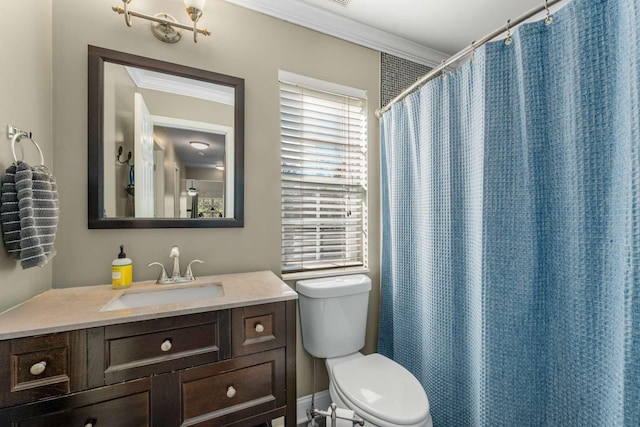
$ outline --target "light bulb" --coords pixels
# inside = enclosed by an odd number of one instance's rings
[[[188,11],[189,8],[193,8],[197,9],[201,11],[204,9],[205,1],[206,0],[184,0],[185,7]]]

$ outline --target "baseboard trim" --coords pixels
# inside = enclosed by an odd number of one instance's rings
[[[312,395],[307,395],[297,399],[297,418],[296,423],[299,427],[301,425],[305,425],[308,421],[307,414],[307,409],[311,407]],[[314,399],[315,408],[325,410],[330,407],[331,402],[331,398],[328,390],[323,390],[315,393],[315,401]]]

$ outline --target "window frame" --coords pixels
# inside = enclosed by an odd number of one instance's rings
[[[279,70],[279,100],[281,124],[280,136],[281,162],[281,267],[282,278],[293,279],[355,273],[368,272],[368,202],[369,194],[368,183],[369,179],[368,166],[369,133],[368,128],[368,100],[367,91]],[[356,233],[361,235],[356,238],[350,238],[346,228],[350,226],[346,218],[351,214],[350,208],[342,226],[344,230],[335,234],[344,234],[344,239],[340,239],[343,250],[347,250],[351,240],[358,241],[355,251],[359,254],[358,265],[345,265],[349,260],[349,256],[345,256],[340,260],[344,265],[335,265],[334,261],[328,262],[326,266],[304,267],[304,260],[299,260],[300,268],[287,270],[286,255],[292,255],[285,249],[285,222],[286,214],[292,212],[285,209],[285,177],[294,175],[285,171],[284,148],[286,144],[283,129],[284,115],[283,86],[296,86],[302,91],[308,90],[316,94],[325,93],[327,97],[340,97],[357,99],[360,105],[360,111],[357,119],[363,121],[359,128],[362,136],[356,138],[344,137],[347,154],[345,159],[351,158],[352,148],[356,147],[363,152],[354,157],[361,160],[359,171],[356,175],[364,177],[359,185],[349,184],[344,187],[362,187],[361,200],[362,206],[359,210],[361,217]],[[315,245],[299,245],[303,249],[312,246],[319,248],[328,238],[322,238],[318,231]],[[356,167],[355,162],[352,158],[347,163],[347,173],[351,166]],[[299,111],[303,114],[305,106],[302,106]],[[344,190],[343,194],[350,194],[349,190]],[[335,175],[341,170],[336,167]],[[309,182],[313,183],[313,175]],[[346,101],[345,106],[351,105]],[[349,131],[351,126],[346,125]],[[316,258],[315,262],[321,262]],[[358,140],[357,144],[352,142]]]

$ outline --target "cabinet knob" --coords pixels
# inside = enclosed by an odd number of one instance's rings
[[[228,398],[233,398],[236,394],[236,390],[233,386],[229,386],[227,390],[226,394]]]
[[[97,424],[97,419],[93,418],[86,419],[84,427],[95,427],[93,426]]]
[[[167,352],[168,351],[172,348],[172,344],[170,339],[167,339],[163,341],[161,345],[161,349],[163,352]]]
[[[30,368],[30,373],[35,376],[42,374],[45,370],[46,366],[46,362],[45,361],[41,361],[32,365]]]
[[[85,427],[93,427],[93,423],[89,422],[85,424]]]
[[[255,331],[258,333],[260,333],[264,332],[264,326],[262,324],[258,323],[255,327]]]

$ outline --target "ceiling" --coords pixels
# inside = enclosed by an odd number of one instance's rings
[[[225,0],[232,3],[369,47],[424,64],[433,66],[477,40],[506,24],[507,19],[514,19],[543,4],[545,0]]]
[[[182,161],[186,167],[200,169],[213,169],[217,166],[223,166],[225,161],[225,136],[220,134],[189,129],[166,127],[161,128],[167,133],[171,140],[178,156]],[[190,144],[191,141],[203,142],[208,145],[207,148],[200,150],[193,148]],[[158,126],[155,126],[153,132],[159,132]]]

